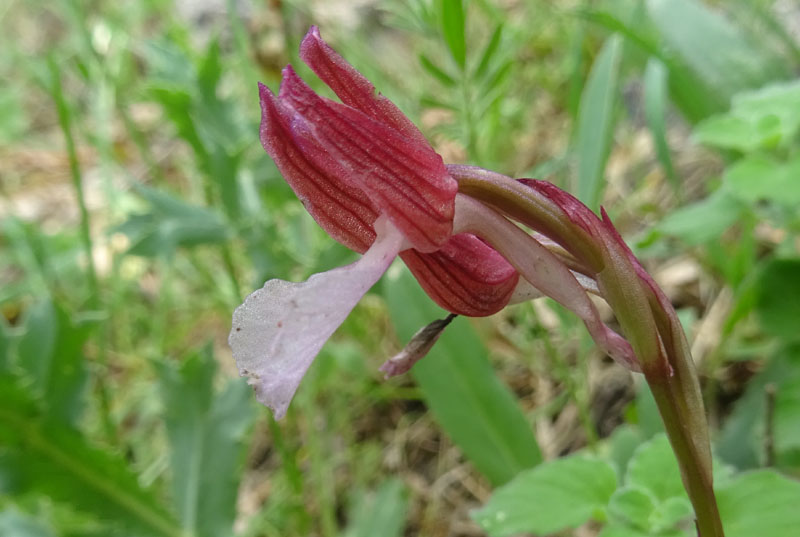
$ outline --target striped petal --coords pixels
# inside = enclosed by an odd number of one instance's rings
[[[457,183],[450,177],[439,155],[426,143],[407,138],[394,129],[371,118],[357,109],[320,97],[299,78],[289,65],[285,70],[279,98],[293,113],[290,126],[293,139],[319,169],[345,169],[352,184],[358,185],[377,209],[388,217],[403,233],[415,249],[424,252],[435,251],[446,242],[451,233]],[[313,151],[320,145],[326,152]]]
[[[361,189],[346,182],[347,172],[338,162],[332,159],[324,167],[318,165],[309,158],[309,152],[324,153],[324,149],[312,139],[304,141],[305,147],[302,151],[291,135],[292,112],[279,101],[265,85],[259,83],[259,88],[262,116],[260,135],[263,147],[272,158],[282,175],[317,223],[334,239],[351,249],[362,253],[366,251],[375,238],[373,224],[378,215],[372,203]]]
[[[427,294],[442,308],[453,313],[476,317],[494,314],[508,304],[519,280],[519,276],[513,267],[498,253],[475,235],[465,233],[453,236],[439,251],[426,254],[411,250],[401,251],[400,256],[409,268]]]
[[[404,136],[423,144],[427,144],[425,137],[413,123],[390,100],[378,93],[375,86],[327,44],[321,37],[318,27],[312,26],[300,45],[300,57],[326,85],[330,87],[343,103],[359,110],[373,119],[391,127]]]

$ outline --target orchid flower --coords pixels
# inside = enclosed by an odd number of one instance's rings
[[[378,93],[372,84],[322,40],[318,28],[312,27],[301,43],[300,56],[342,101],[338,103],[318,95],[287,65],[278,95],[259,84],[262,113],[261,142],[312,217],[336,240],[363,255],[356,263],[319,274],[299,283],[270,279],[235,311],[229,341],[240,372],[255,388],[258,400],[272,409],[277,418],[283,416],[300,382],[316,355],[367,291],[399,255],[434,302],[455,315],[490,316],[510,303],[546,294],[579,315],[600,348],[633,371],[641,368],[631,344],[604,324],[589,293],[604,295],[607,278],[600,277],[608,259],[628,259],[627,254],[608,257],[610,223],[604,225],[591,211],[569,195],[546,182],[513,179],[478,168],[445,164],[422,134],[393,103]],[[381,369],[388,376],[404,373],[430,349],[445,324],[423,331],[407,350],[387,361]],[[538,201],[531,214],[503,214],[502,204],[491,198],[491,191],[498,188]],[[513,218],[533,228],[534,235],[515,224]]]
[[[579,316],[599,348],[630,370],[642,372],[651,387],[681,467],[685,485],[698,515],[702,535],[721,535],[713,497],[710,449],[697,377],[684,334],[672,305],[628,248],[604,211],[599,218],[576,198],[545,181],[512,178],[473,166],[446,165],[410,120],[353,67],[323,41],[317,28],[313,26],[300,44],[300,58],[337,94],[341,103],[319,96],[287,65],[277,96],[259,84],[262,117],[260,135],[264,148],[315,221],[336,241],[363,255],[352,264],[312,276],[306,281],[296,283],[273,279],[251,294],[234,313],[229,343],[241,375],[255,388],[257,399],[281,418],[309,367],[325,343],[398,255],[407,265],[427,294],[451,315],[420,330],[405,349],[380,367],[387,377],[404,373],[426,354],[455,315],[487,316],[512,303],[547,295]],[[589,294],[599,295],[610,305],[627,340],[605,324]]]

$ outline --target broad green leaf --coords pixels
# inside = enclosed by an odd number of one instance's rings
[[[33,307],[25,324],[26,332],[21,338],[17,350],[17,363],[31,381],[34,391],[44,399],[46,412],[50,418],[69,423],[74,423],[80,415],[83,407],[83,391],[87,378],[87,374],[82,348],[90,333],[94,323],[86,321],[74,323],[60,307],[48,301],[42,301]]]
[[[747,40],[738,27],[734,26],[721,15],[711,10],[698,0],[648,0],[647,5],[651,20],[658,29],[668,48],[672,49],[692,70],[694,74],[715,90],[727,102],[739,91],[758,87],[775,78],[788,75],[785,67],[776,63],[775,58],[762,49]]]
[[[58,422],[46,420],[31,397],[21,388],[16,380],[6,376],[0,376],[0,441],[5,447],[0,453],[0,481],[12,482],[16,491],[42,494],[55,501],[66,503],[76,510],[93,515],[100,521],[146,536],[185,537],[169,513],[164,512],[159,499],[139,485],[135,476],[119,456],[90,445],[77,431]]]
[[[583,456],[573,456],[542,464],[533,469],[522,472],[510,482],[494,491],[488,503],[472,516],[491,537],[502,537],[522,533],[549,534],[569,528],[575,528],[604,511],[617,486],[617,477],[613,468],[607,461]]]
[[[785,477],[772,470],[760,470],[741,474],[727,483],[718,487],[716,491],[718,505],[726,537],[751,537],[755,536],[784,537],[796,537],[800,526],[800,482]]]
[[[656,507],[657,501],[649,491],[640,487],[632,486],[627,486],[616,490],[610,500],[608,508],[609,514],[624,522],[628,523],[641,530],[646,531],[650,529],[650,521],[652,514]]]
[[[622,42],[620,36],[612,36],[604,44],[591,69],[586,85],[582,94],[578,118],[577,135],[578,180],[577,189],[579,199],[592,208],[597,208],[602,198],[604,186],[604,172],[613,137],[619,68],[622,51]]]
[[[658,225],[658,229],[661,233],[677,237],[690,245],[702,244],[719,238],[723,232],[739,221],[747,206],[742,203],[725,188],[720,188],[701,201],[683,207],[671,213]]]
[[[440,16],[443,35],[446,43],[454,59],[461,70],[465,70],[466,60],[465,19],[463,0],[439,0]]]
[[[496,485],[505,483],[522,470],[537,465],[541,460],[541,455],[530,425],[519,408],[511,392],[497,378],[487,357],[488,351],[464,318],[457,318],[444,332],[428,356],[415,365],[412,372],[423,394],[425,401],[442,427],[480,472]],[[410,274],[396,263],[384,277],[386,297],[394,325],[402,342],[408,341],[417,330],[435,319],[445,317],[447,313],[434,305]]]
[[[674,169],[667,139],[665,120],[667,112],[668,96],[668,72],[664,64],[655,58],[652,58],[648,61],[644,76],[645,115],[653,140],[657,156],[667,178],[677,193],[681,187],[680,181]]]
[[[683,486],[677,461],[667,438],[665,434],[659,434],[640,446],[629,463],[626,478],[626,485],[639,487],[649,491],[660,501],[664,501],[670,498],[686,496]]]
[[[795,81],[768,85],[758,90],[739,93],[733,99],[731,110],[727,113],[709,118],[697,125],[693,136],[698,142],[717,147],[749,152],[759,149],[772,149],[779,145],[791,143],[800,129],[800,82]]]
[[[694,510],[688,498],[672,497],[658,504],[655,509],[650,518],[650,528],[660,535],[664,532],[673,528],[680,522],[693,519],[694,514]]]
[[[399,479],[391,479],[382,483],[374,493],[368,494],[362,493],[356,497],[350,513],[349,524],[343,537],[398,537],[402,535],[405,524],[408,507],[407,493],[403,484]]]
[[[608,451],[607,458],[615,464],[617,471],[619,475],[624,475],[628,462],[645,438],[638,427],[627,424],[623,424],[616,428],[606,442]]]
[[[772,158],[762,155],[751,155],[737,162],[726,170],[724,178],[731,191],[745,202],[753,203],[766,200],[791,207],[796,207],[800,202],[800,154],[789,163],[780,162]]]
[[[800,319],[800,303],[797,299],[800,294],[800,257],[789,259],[774,259],[768,263],[759,277],[758,290],[755,309],[763,330],[768,334],[787,340],[797,340],[800,336],[797,320]]]
[[[598,536],[599,537],[690,537],[688,533],[677,530],[655,534],[648,532],[644,532],[638,529],[616,523],[612,523],[605,526]]]
[[[230,381],[220,393],[214,393],[213,380],[217,365],[209,349],[191,355],[178,367],[167,364],[159,364],[159,379],[164,410],[164,418],[170,443],[173,496],[181,526],[192,535],[213,537],[230,533],[236,513],[236,503],[241,465],[245,446],[242,440],[254,417],[250,390],[245,382]]]

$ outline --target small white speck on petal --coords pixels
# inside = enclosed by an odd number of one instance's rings
[[[241,376],[248,377],[248,383],[254,387],[258,401],[273,410],[276,419],[283,417],[302,378],[324,344],[342,323],[361,298],[383,274],[404,245],[404,237],[384,216],[374,223],[378,234],[372,246],[359,260],[349,265],[313,275],[306,281],[297,283],[271,279],[260,289],[254,292],[234,311],[231,330],[228,340]]]

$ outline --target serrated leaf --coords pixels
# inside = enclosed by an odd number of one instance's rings
[[[398,537],[402,534],[405,523],[408,506],[407,492],[402,482],[398,479],[391,479],[382,483],[374,493],[357,495],[350,513],[349,524],[343,537]]]
[[[444,332],[428,356],[415,365],[412,372],[432,413],[442,427],[480,472],[495,484],[505,483],[522,470],[537,465],[541,460],[540,450],[529,424],[510,391],[496,376],[487,358],[487,349],[471,328],[466,319],[457,318]],[[419,328],[438,318],[444,318],[447,313],[437,307],[425,294],[407,270],[396,264],[384,277],[385,293],[393,323],[402,342],[408,341]]]
[[[666,124],[666,117],[668,100],[668,72],[664,64],[655,58],[648,59],[644,77],[645,115],[655,147],[657,156],[667,178],[677,193],[680,188],[680,181],[674,169],[667,139]]]
[[[800,523],[800,482],[784,477],[772,470],[760,470],[741,474],[726,484],[717,487],[716,495],[726,537],[749,537],[758,536],[781,537],[796,537]]]
[[[639,487],[649,491],[660,501],[664,501],[670,498],[686,496],[677,462],[668,439],[665,434],[659,434],[639,447],[629,463],[626,478],[626,485]]]
[[[440,17],[443,35],[444,39],[456,63],[463,72],[466,64],[465,18],[463,0],[439,0]]]
[[[628,523],[641,530],[646,531],[650,529],[650,519],[656,507],[657,502],[651,493],[646,489],[634,486],[626,486],[615,491],[609,502],[609,514],[623,521]]]
[[[694,511],[690,501],[686,498],[672,497],[657,505],[650,518],[650,526],[653,531],[660,535],[664,532],[674,528],[679,522],[689,519],[694,516]]]
[[[577,139],[578,177],[577,190],[579,199],[592,208],[597,208],[601,200],[604,186],[604,172],[612,141],[615,121],[614,115],[620,62],[622,54],[622,42],[620,37],[615,35],[606,41],[592,66],[581,100],[578,117]]]
[[[214,537],[231,533],[235,516],[240,466],[244,455],[242,438],[252,422],[254,415],[249,387],[243,382],[230,381],[220,393],[215,393],[213,386],[216,363],[210,350],[206,349],[190,356],[178,367],[166,364],[158,364],[159,380],[169,441],[174,501],[181,525],[187,532],[200,537]]]
[[[45,410],[49,418],[73,424],[79,417],[83,407],[83,392],[87,378],[86,367],[82,352],[82,348],[93,327],[93,323],[86,321],[74,324],[63,309],[49,301],[43,301],[32,307],[25,324],[26,332],[20,339],[17,349],[17,366],[28,375],[35,393],[42,397],[45,403]]]
[[[755,309],[762,328],[767,333],[787,341],[800,339],[797,321],[800,317],[800,302],[797,298],[800,294],[800,258],[774,259],[765,266],[758,279],[758,289]]]
[[[495,490],[487,504],[472,516],[491,537],[502,537],[528,532],[538,534],[550,534],[564,529],[577,527],[604,510],[617,486],[617,477],[613,468],[607,461],[583,456],[573,456],[542,464],[533,469],[522,472],[507,484]]]
[[[148,536],[185,537],[169,514],[164,511],[159,499],[139,485],[135,476],[128,468],[124,461],[116,455],[90,445],[76,430],[52,420],[46,421],[32,398],[21,388],[16,380],[8,376],[0,376],[0,441],[7,446],[0,454],[0,479],[13,483],[15,491],[42,494],[56,501],[66,503],[79,512],[92,514],[100,521]]]

